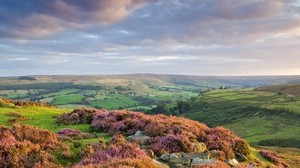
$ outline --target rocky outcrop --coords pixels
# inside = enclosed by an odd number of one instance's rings
[[[138,131],[133,135],[129,136],[126,138],[130,141],[136,141],[143,147],[145,147],[149,145],[149,141],[150,137],[145,135],[144,134],[142,131]]]

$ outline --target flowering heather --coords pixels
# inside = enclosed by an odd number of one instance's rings
[[[137,130],[143,131],[145,135],[152,137],[150,141],[151,148],[156,154],[160,154],[180,151],[191,152],[193,148],[191,144],[198,141],[203,142],[208,146],[209,150],[216,150],[223,154],[223,159],[228,158],[234,158],[237,153],[248,156],[250,152],[247,142],[238,137],[229,130],[221,127],[209,128],[205,125],[196,121],[191,120],[180,117],[170,116],[166,116],[161,114],[157,115],[148,115],[140,113],[123,110],[116,111],[113,111],[109,113],[102,113],[93,115],[92,128],[95,130],[107,132],[112,135],[120,133],[124,135],[133,135]]]
[[[269,160],[279,167],[280,168],[289,168],[289,165],[288,165],[280,160],[279,156],[274,152],[273,151],[265,150],[261,150],[259,151],[260,155]]]
[[[160,136],[153,138],[150,139],[151,147],[151,148],[154,152],[155,153],[159,155],[163,154],[179,152],[185,152],[187,153],[192,152],[193,147],[192,144],[186,136],[182,135],[177,135],[177,136],[170,134],[172,135],[168,135],[160,137]]]
[[[57,132],[57,136],[61,139],[67,139],[69,138],[79,140],[79,139],[83,139],[92,138],[93,136],[93,135],[79,131],[74,129],[65,128]]]
[[[158,167],[153,163],[152,163],[151,159],[146,153],[144,150],[140,149],[139,145],[135,143],[132,143],[126,142],[125,138],[121,135],[115,135],[112,139],[110,143],[104,148],[94,152],[93,153],[92,155],[88,155],[74,167],[123,167],[121,166],[126,167],[126,166],[131,167],[138,167],[143,168],[150,167]]]
[[[58,117],[56,121],[56,123],[61,124],[67,124],[65,125],[74,124],[89,124],[92,122],[94,113],[95,114],[99,114],[106,113],[108,112],[106,110],[88,109],[83,108],[79,109],[76,109],[74,110],[70,113],[65,113]]]
[[[210,164],[198,165],[194,165],[190,167],[192,168],[230,168],[230,166],[225,163],[220,161],[216,161],[216,163],[214,164]]]
[[[14,125],[12,129],[2,126],[0,128],[0,167],[43,167],[47,166],[56,167],[61,167],[58,165],[54,164],[54,156],[51,154],[56,152],[64,157],[69,157],[70,153],[70,149],[66,145],[61,142],[59,142],[55,134],[49,131],[37,128],[37,127],[25,125],[22,126],[18,125]]]
[[[250,154],[249,146],[246,141],[238,137],[231,131],[222,127],[215,127],[217,128],[212,128],[209,132],[207,138],[208,149],[211,150],[218,150],[222,152],[225,156],[227,158],[235,158],[235,153],[239,153],[244,155],[247,156]]]

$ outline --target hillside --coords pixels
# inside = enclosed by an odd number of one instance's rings
[[[299,133],[300,131],[300,96],[285,94],[287,93],[278,94],[277,90],[273,90],[267,91],[266,89],[262,90],[260,89],[222,89],[206,92],[197,97],[190,100],[192,109],[181,114],[182,116],[206,123],[210,126],[222,125],[223,126],[231,129],[240,136],[247,139],[250,142],[255,144],[280,146],[299,147],[300,137]]]
[[[3,103],[0,108],[0,156],[7,156],[0,161],[0,167],[86,167],[118,167],[122,166],[147,167],[222,167],[226,168],[237,164],[241,167],[249,165],[255,165],[259,167],[263,167],[276,165],[283,167],[288,167],[278,155],[270,151],[262,150],[250,148],[246,141],[233,134],[231,131],[221,127],[210,128],[201,123],[180,117],[170,117],[162,115],[147,115],[140,113],[122,110],[109,112],[105,110],[87,109],[65,110],[25,101],[21,104],[9,100],[1,99]]]
[[[255,90],[262,91],[277,92],[279,94],[285,94],[289,95],[300,96],[300,84],[293,84],[289,85],[280,85],[270,86],[260,87]]]

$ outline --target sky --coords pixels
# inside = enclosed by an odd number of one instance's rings
[[[233,76],[256,75],[300,75],[300,0],[158,0],[5,0],[0,0],[0,76],[49,75],[87,75],[148,73],[169,74]]]

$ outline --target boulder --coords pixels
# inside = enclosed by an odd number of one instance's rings
[[[227,159],[226,162],[228,164],[231,166],[235,167],[235,166],[239,165],[239,162],[235,159]]]
[[[183,158],[173,157],[171,158],[170,156],[170,161],[169,159],[168,163],[173,164],[190,165],[189,164],[191,163],[191,159],[187,158]]]
[[[216,160],[214,159],[207,159],[196,158],[192,159],[191,165],[195,165],[210,164],[215,164],[216,162]]]
[[[182,157],[187,158],[193,159],[197,158],[204,159],[209,159],[209,153],[199,153],[196,152],[192,153],[182,153]]]
[[[202,153],[206,151],[207,149],[207,147],[205,143],[201,142],[197,142],[193,144],[193,151],[195,152]]]
[[[222,155],[219,154],[221,153],[216,150],[212,150],[210,151],[209,152],[209,158],[218,158]]]
[[[128,136],[128,140],[131,141],[135,141],[139,142],[141,146],[147,146],[150,138],[149,136],[145,136],[142,131],[137,131],[134,135]]]
[[[172,159],[175,159],[180,157],[178,156],[177,155],[173,153],[174,154],[165,154],[161,155],[160,159],[166,162],[168,162]]]

